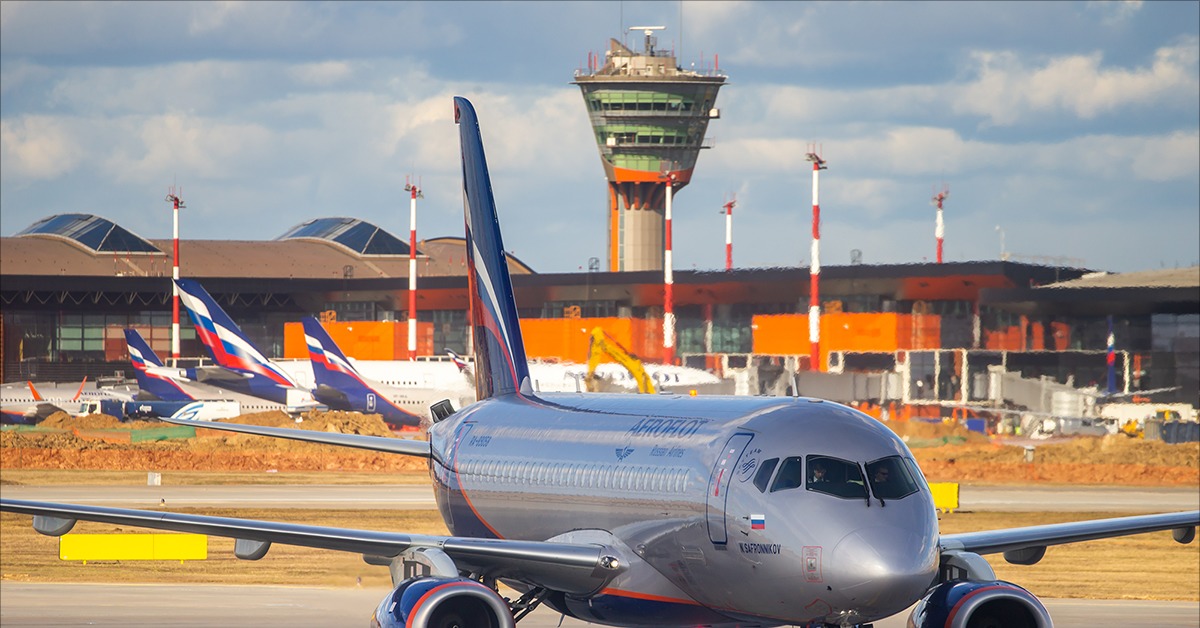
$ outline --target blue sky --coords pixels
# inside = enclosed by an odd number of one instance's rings
[[[734,259],[736,267],[808,265],[811,171],[803,156],[809,143],[819,143],[831,167],[822,177],[822,264],[847,264],[854,248],[866,263],[908,263],[935,259],[933,192],[948,184],[946,260],[997,259],[1002,230],[1007,251],[1017,259],[1069,261],[1099,270],[1127,271],[1200,264],[1200,2],[829,3],[733,2],[498,2],[471,3],[3,2],[0,7],[0,235],[10,236],[50,213],[81,212],[103,215],[147,238],[171,237],[167,186],[179,183],[187,205],[181,227],[185,238],[269,240],[310,217],[346,215],[367,219],[404,238],[409,227],[405,175],[416,174],[424,187],[418,237],[462,235],[460,165],[450,97],[467,95],[479,111],[507,248],[541,272],[571,272],[605,255],[605,182],[573,72],[631,24],[665,24],[659,47],[675,48],[682,66],[718,63],[730,79],[717,100],[723,116],[708,127],[715,146],[700,156],[693,183],[675,197],[675,268],[719,269],[724,263],[723,199],[736,192]]]

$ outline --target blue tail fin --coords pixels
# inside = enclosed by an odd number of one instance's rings
[[[317,319],[311,316],[301,319],[310,360],[313,368],[316,385],[337,385],[336,379],[338,375],[355,379],[361,380],[361,376],[353,366]]]
[[[193,399],[192,395],[188,394],[174,380],[160,375],[148,373],[146,368],[153,367],[163,367],[163,363],[149,345],[135,329],[125,329],[128,350],[140,391],[163,401],[184,401]]]
[[[395,427],[420,425],[421,417],[402,408],[389,398],[385,391],[361,376],[316,318],[306,316],[302,321],[306,343],[313,370],[316,387],[314,394],[317,400],[333,408],[338,409],[380,414],[386,422]]]
[[[224,368],[264,378],[280,386],[296,388],[297,384],[292,377],[268,360],[249,340],[240,329],[198,282],[188,279],[175,280],[179,288],[181,301],[187,309],[197,330],[200,339],[215,362]]]
[[[478,399],[519,393],[525,395],[532,394],[527,364],[511,282],[476,113],[469,101],[461,97],[454,97],[455,119],[459,125],[462,159],[468,269],[474,348],[476,357],[475,378]]]

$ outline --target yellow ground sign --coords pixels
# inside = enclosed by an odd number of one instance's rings
[[[941,511],[952,511],[959,508],[959,483],[930,483],[929,486],[934,500],[935,508]]]
[[[61,560],[75,561],[122,560],[202,560],[207,559],[207,536],[194,534],[68,534],[60,537],[59,555]]]

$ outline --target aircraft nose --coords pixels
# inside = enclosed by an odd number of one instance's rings
[[[846,535],[833,549],[830,564],[835,591],[845,597],[848,607],[864,609],[868,608],[882,616],[899,612],[920,598],[935,579],[937,564],[936,544],[910,531],[892,526],[872,526],[858,529]]]

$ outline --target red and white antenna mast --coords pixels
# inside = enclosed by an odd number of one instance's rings
[[[937,192],[931,200],[937,209],[936,218],[935,234],[936,240],[936,259],[938,264],[943,263],[943,250],[944,232],[943,207],[944,201],[949,197],[949,188],[944,184],[941,192]]]
[[[806,154],[806,159],[812,162],[812,206],[812,241],[810,271],[810,296],[809,319],[810,359],[810,370],[820,370],[820,315],[819,282],[820,267],[819,256],[819,231],[820,219],[819,196],[819,171],[827,168],[826,161],[820,157],[818,148],[814,145],[810,145],[810,152]]]
[[[405,191],[410,192],[410,243],[409,266],[409,298],[407,330],[408,334],[408,352],[410,360],[415,360],[417,351],[417,300],[416,285],[417,279],[416,256],[416,234],[417,198],[423,198],[423,192],[419,186],[411,183],[410,178],[406,177]]]
[[[179,210],[186,207],[181,197],[182,191],[181,186],[177,195],[174,184],[169,189],[166,201],[172,203],[173,209],[173,244],[172,321],[171,350],[173,358],[177,360],[180,356],[180,331],[179,290],[175,281],[180,278],[179,231]]]
[[[736,194],[724,206],[726,221],[726,271],[732,271],[732,211],[736,203]]]
[[[660,179],[666,180],[664,222],[664,304],[663,327],[663,364],[674,364],[675,350],[675,316],[673,310],[673,263],[672,240],[672,209],[673,189],[677,178],[676,174],[668,169],[666,173],[660,174]]]

